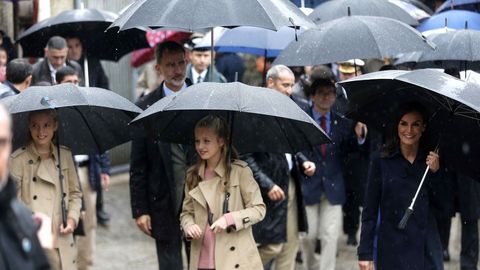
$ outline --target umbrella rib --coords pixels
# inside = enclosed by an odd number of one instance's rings
[[[78,108],[76,105],[75,107],[73,107],[75,111],[77,111],[80,116],[86,125],[89,130],[92,130],[90,125],[87,120],[83,114]],[[101,152],[101,148],[100,145],[95,136],[92,136],[93,140],[94,141],[96,146],[99,151],[100,152]]]

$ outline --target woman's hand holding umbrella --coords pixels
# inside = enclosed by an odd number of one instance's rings
[[[60,234],[65,235],[73,233],[73,232],[76,227],[76,223],[74,219],[72,218],[68,218],[66,224],[68,225],[65,227],[65,229],[63,224],[61,224],[60,229]]]
[[[430,150],[429,154],[426,159],[426,163],[429,167],[432,172],[434,173],[438,171],[440,167],[439,157],[438,153],[431,151]]]

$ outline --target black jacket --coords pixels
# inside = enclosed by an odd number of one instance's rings
[[[250,153],[242,156],[242,159],[246,161],[251,169],[255,179],[259,185],[261,190],[262,196],[267,208],[266,217],[261,221],[253,226],[253,230],[255,241],[261,245],[282,243],[286,242],[287,238],[286,228],[287,224],[287,209],[288,197],[281,201],[271,201],[267,194],[274,185],[278,185],[284,192],[288,196],[289,180],[289,174],[293,177],[296,188],[296,197],[298,209],[298,225],[299,231],[306,232],[308,228],[302,190],[300,182],[303,177],[301,166],[307,159],[303,154],[299,153],[292,156],[293,166],[292,171],[289,172],[288,163],[285,154],[271,153]]]
[[[31,212],[26,209],[16,198],[16,188],[13,180],[9,179],[5,187],[0,192],[0,269],[5,270],[15,270],[20,269],[24,270],[37,269],[50,269],[47,259],[39,242],[36,235],[37,230],[32,218]]]
[[[52,78],[50,74],[50,70],[48,64],[48,59],[44,58],[42,61],[38,62],[33,65],[32,77],[32,81],[31,85],[33,86],[40,82],[47,82],[52,84],[53,85],[57,83],[53,81],[52,82]],[[84,77],[83,70],[79,64],[77,62],[73,61],[66,61],[66,65],[67,65],[73,68],[78,74],[80,81],[80,86],[84,86]]]
[[[130,187],[131,205],[133,218],[137,218],[142,215],[147,214],[151,215],[152,235],[156,240],[169,241],[180,238],[179,212],[176,211],[174,206],[176,201],[182,198],[176,198],[176,186],[172,159],[171,144],[159,141],[154,138],[148,136],[144,130],[136,130],[132,143],[132,147],[130,169]],[[136,103],[140,108],[145,109],[165,96],[162,83],[157,89],[142,98]],[[190,163],[192,152],[188,151],[189,147],[184,147],[187,158],[187,162]],[[185,172],[189,165],[187,164]]]

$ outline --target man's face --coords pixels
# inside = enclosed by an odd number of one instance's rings
[[[171,51],[165,51],[161,59],[161,62],[156,64],[156,69],[164,76],[164,80],[167,87],[173,90],[179,90],[183,85],[185,81],[186,75],[186,61],[184,52],[178,51],[169,52]]]
[[[67,56],[68,48],[64,48],[66,49],[46,49],[45,54],[49,62],[53,67],[56,71],[60,68],[65,65]]]
[[[360,69],[358,67],[357,70],[357,75],[353,72],[354,73],[344,73],[339,71],[339,77],[340,81],[343,81],[354,77],[357,76],[361,75],[362,74]]]
[[[316,90],[315,88],[314,93],[311,98],[317,111],[330,111],[336,100],[336,95],[334,86],[325,85],[323,86],[319,86]]]
[[[77,61],[81,58],[83,51],[83,47],[81,41],[77,38],[67,38],[66,41],[67,41],[68,49],[68,59],[71,60]]]
[[[2,50],[0,50],[0,66],[6,66],[8,60],[8,56],[6,51]]]
[[[292,95],[292,89],[294,85],[295,81],[294,75],[284,71],[285,72],[280,72],[279,77],[275,79],[269,78],[267,82],[267,87],[270,88],[274,89],[288,96]]]
[[[206,70],[209,66],[211,62],[211,52],[209,51],[192,51],[191,56],[191,61],[192,65],[198,73],[200,73]]]
[[[11,149],[11,125],[10,120],[6,111],[2,108],[0,108],[0,182],[5,181],[7,177],[8,171],[8,160],[10,155]]]
[[[66,75],[60,83],[59,81],[59,84],[66,83],[71,83],[77,85],[79,84],[79,79],[77,75],[67,75],[67,77]]]

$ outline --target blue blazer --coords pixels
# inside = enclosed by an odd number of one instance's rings
[[[316,170],[314,175],[302,182],[304,197],[306,205],[318,204],[322,194],[325,194],[329,202],[333,205],[343,204],[345,200],[344,167],[347,155],[351,151],[358,151],[359,148],[356,137],[354,134],[354,122],[342,116],[334,111],[331,111],[330,128],[329,135],[333,142],[332,144],[327,144],[327,154],[324,158],[320,152],[320,146],[315,147],[309,151],[305,152],[308,159],[316,164]],[[313,118],[312,111],[314,107],[310,107],[308,113]]]

